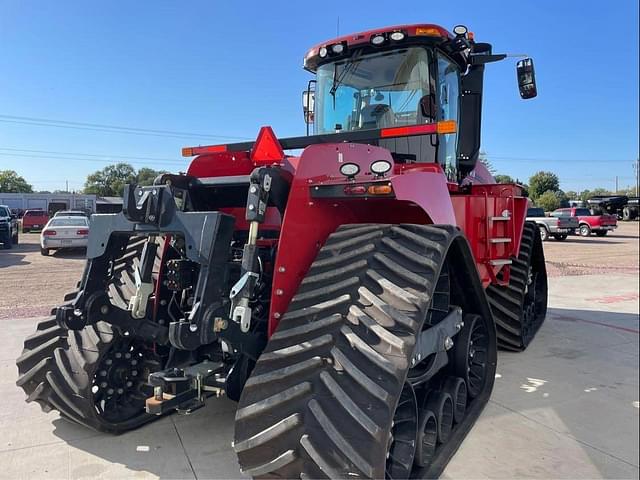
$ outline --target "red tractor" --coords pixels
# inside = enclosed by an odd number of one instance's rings
[[[303,95],[306,123],[313,123],[313,135],[278,139],[269,127],[262,128],[255,142],[185,148],[182,155],[195,156],[186,174],[160,176],[152,187],[127,186],[122,213],[93,215],[85,272],[78,286],[24,344],[17,384],[46,411],[54,409],[70,420],[101,431],[118,433],[137,427],[167,412],[197,410],[209,395],[224,393],[238,402],[234,446],[243,473],[255,477],[302,478],[405,478],[438,476],[488,401],[494,382],[498,347],[523,351],[545,319],[548,283],[537,225],[525,221],[527,202],[518,185],[498,185],[478,161],[484,65],[507,57],[493,54],[490,44],[476,42],[463,25],[450,32],[438,26],[425,24],[390,27],[341,37],[312,48],[304,58],[304,67],[316,76]],[[531,59],[518,61],[518,81],[523,99],[537,95]]]

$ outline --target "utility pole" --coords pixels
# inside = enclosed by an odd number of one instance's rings
[[[635,174],[635,181],[636,179],[635,186],[635,194],[636,198],[640,189],[640,158],[637,158],[635,164],[634,162],[633,167]]]
[[[615,179],[615,194],[619,193],[618,192],[618,177],[616,174]]]
[[[68,180],[66,180],[66,185],[65,192],[69,192],[68,184]]]

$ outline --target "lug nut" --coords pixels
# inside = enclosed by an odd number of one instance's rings
[[[107,390],[107,394],[109,395],[113,395],[114,391],[114,389],[110,388]]]
[[[132,359],[130,363],[134,366],[137,365],[138,361],[134,359]]]
[[[105,388],[109,385],[105,382],[101,382],[100,385],[101,388]]]
[[[109,311],[109,307],[106,305],[102,305],[100,308],[100,310],[101,314],[106,315]]]
[[[119,358],[118,359],[122,357],[122,354],[119,352],[118,351],[115,355],[115,358]]]
[[[122,394],[124,393],[124,389],[120,388],[118,388],[117,391],[118,394]]]
[[[131,354],[130,353],[126,353],[125,355],[125,359],[129,359],[131,358]]]
[[[129,381],[127,381],[126,384],[127,387],[131,387],[133,384],[133,382]]]
[[[110,365],[114,362],[110,359],[106,359],[105,363],[106,365]]]
[[[103,371],[100,371],[99,375],[102,376],[106,376],[107,374],[106,370],[101,370]]]
[[[138,371],[136,370],[132,370],[131,373],[132,376],[136,376],[138,375]]]

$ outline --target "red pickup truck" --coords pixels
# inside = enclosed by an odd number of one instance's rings
[[[22,232],[26,233],[33,229],[42,230],[47,223],[49,219],[48,213],[43,210],[27,210],[24,214],[22,221]]]
[[[588,208],[574,207],[572,208],[564,208],[558,209],[552,212],[551,216],[570,216],[577,217],[579,221],[578,233],[582,236],[588,237],[592,232],[599,236],[605,236],[608,232],[617,228],[617,216],[604,213],[595,215]]]

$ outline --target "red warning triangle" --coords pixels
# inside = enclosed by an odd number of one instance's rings
[[[268,163],[279,162],[284,159],[284,152],[280,144],[271,127],[267,126],[263,126],[260,130],[256,141],[251,151],[251,160],[256,163]]]

